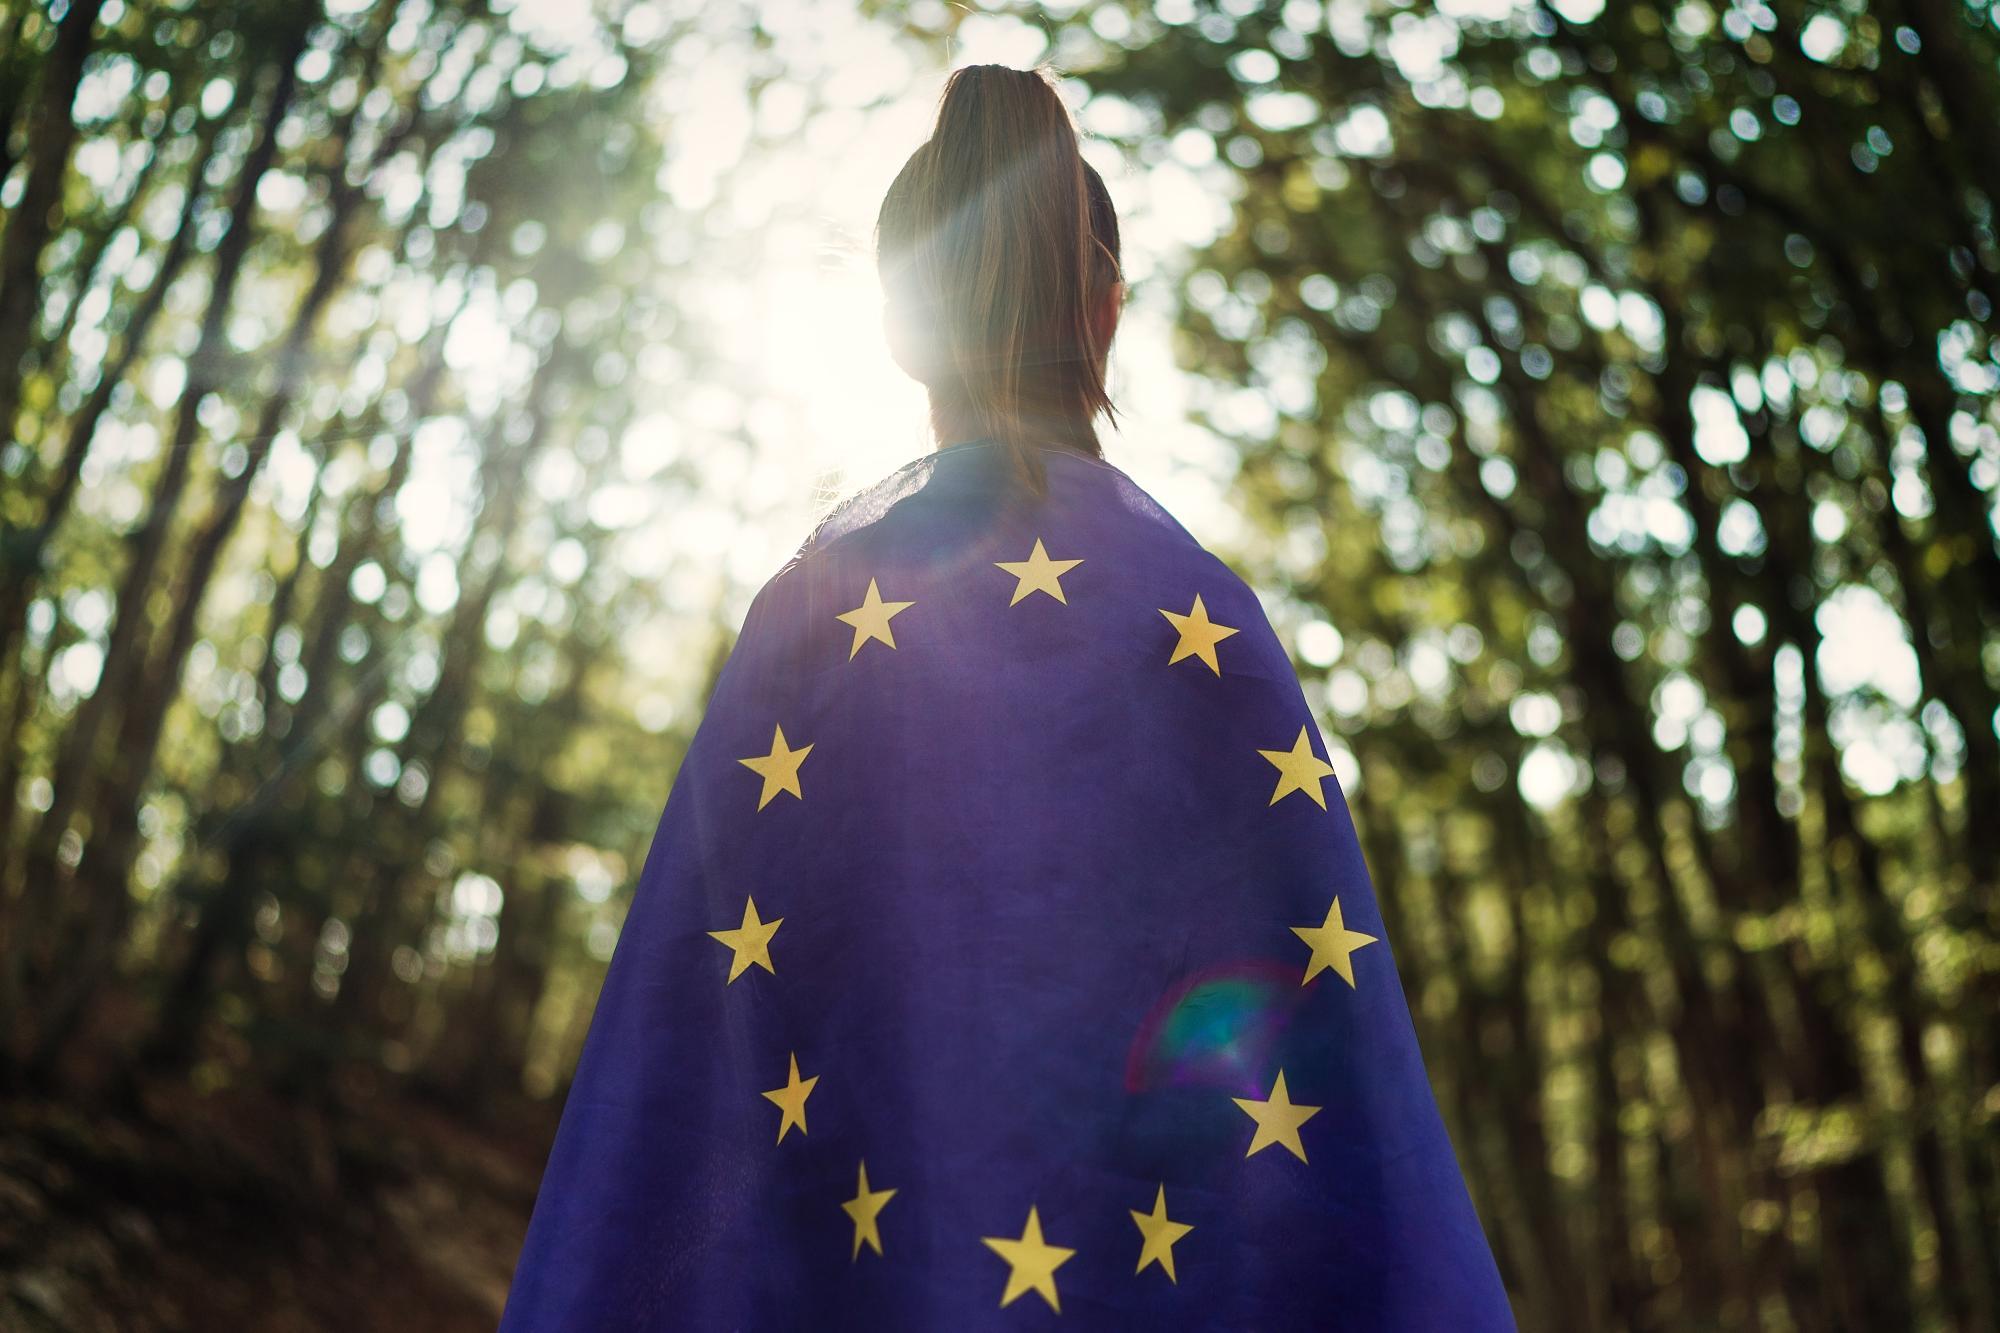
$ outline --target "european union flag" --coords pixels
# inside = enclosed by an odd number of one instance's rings
[[[1507,1302],[1435,1105],[1353,827],[1291,663],[1249,588],[1113,465],[1048,449],[1046,496],[1013,484],[1007,447],[979,440],[924,457],[835,512],[758,595],[670,794],[580,1060],[501,1326],[505,1330],[960,1330],[985,1328],[1483,1330],[1512,1328]]]

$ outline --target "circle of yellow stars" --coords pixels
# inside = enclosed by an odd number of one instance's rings
[[[1003,1308],[1031,1292],[1060,1314],[1057,1271],[1078,1252],[1045,1239],[1037,1206],[1031,1205],[1019,1236],[983,1236],[981,1242],[1008,1265],[999,1303]],[[1244,1157],[1278,1145],[1302,1162],[1309,1160],[1301,1131],[1324,1107],[1293,1101],[1282,1068],[1264,1098],[1230,1098],[1254,1125]],[[1378,938],[1347,928],[1337,895],[1320,923],[1289,928],[1310,950],[1300,985],[1329,970],[1356,989],[1353,954]],[[1298,793],[1323,810],[1329,809],[1322,785],[1334,767],[1313,751],[1309,726],[1301,725],[1289,748],[1256,751],[1277,770],[1277,781],[1266,805],[1273,806]],[[1222,676],[1218,646],[1241,631],[1213,620],[1199,591],[1186,612],[1157,608],[1176,634],[1166,665],[1192,660]],[[732,953],[724,984],[732,984],[753,966],[776,975],[770,946],[784,918],[762,919],[753,898],[746,897],[740,925],[706,933]],[[1159,1183],[1150,1211],[1128,1210],[1141,1238],[1135,1276],[1156,1265],[1169,1282],[1178,1284],[1174,1247],[1195,1229],[1169,1215],[1164,1183]],[[1024,559],[992,563],[1015,580],[1010,608],[1039,593],[1064,606],[1069,604],[1061,580],[1085,562],[1081,557],[1053,558],[1039,536]],[[761,778],[756,810],[763,811],[781,793],[803,801],[801,770],[814,745],[792,746],[776,723],[770,752],[737,761]],[[872,576],[859,605],[834,617],[853,631],[847,660],[853,662],[870,643],[897,650],[891,620],[918,605],[914,599],[887,600]],[[839,1203],[852,1225],[851,1260],[858,1261],[863,1248],[884,1254],[880,1217],[899,1190],[871,1188],[865,1160],[858,1162],[855,1196]],[[792,1128],[807,1136],[806,1104],[821,1076],[802,1078],[796,1052],[791,1052],[785,1084],[761,1094],[781,1111],[775,1143],[782,1145]]]

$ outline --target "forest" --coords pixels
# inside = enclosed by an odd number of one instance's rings
[[[491,1328],[593,1001],[670,781],[749,599],[829,499],[879,462],[830,447],[877,403],[799,365],[838,300],[767,306],[774,256],[803,254],[843,164],[878,196],[953,64],[1051,63],[1131,228],[1133,397],[1183,449],[1154,460],[1165,494],[1212,492],[1214,546],[1258,588],[1294,655],[1364,843],[1435,1088],[1523,1330],[1949,1330],[2000,1328],[2000,4],[1987,0],[1121,0],[1020,5],[609,0],[9,0],[0,20],[0,1327],[30,1329]],[[1128,427],[1109,455],[1144,460],[1152,446]]]

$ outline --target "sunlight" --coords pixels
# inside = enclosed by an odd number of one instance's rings
[[[872,263],[865,255],[811,250],[801,244],[773,256],[774,264],[758,278],[755,300],[748,306],[761,342],[760,369],[764,387],[785,405],[779,432],[790,442],[800,477],[844,492],[859,488],[928,450],[927,403],[922,388],[894,365],[881,324],[882,296]]]
[[[767,520],[786,530],[767,534],[775,559],[800,535],[797,524],[931,449],[927,396],[892,360],[882,322],[883,297],[873,260],[873,224],[883,195],[904,161],[929,131],[947,68],[911,79],[902,91],[850,117],[824,117],[822,124],[839,126],[811,144],[778,145],[722,187],[724,202],[735,196],[769,215],[752,257],[755,273],[711,308],[727,344],[755,364],[746,421],[758,447],[792,478],[793,494]],[[1135,170],[1104,142],[1086,138],[1086,152],[1104,176],[1120,215],[1131,292],[1112,352],[1109,377],[1122,428],[1099,425],[1107,456],[1170,507],[1203,541],[1226,541],[1236,530],[1223,493],[1232,472],[1231,453],[1214,435],[1187,419],[1187,383],[1172,359],[1173,306],[1166,286],[1189,247],[1211,240],[1227,219],[1227,206],[1181,166]]]
[[[635,490],[607,557],[626,573],[658,582],[662,619],[627,631],[681,640],[704,624],[740,625],[751,597],[834,505],[932,449],[926,393],[894,364],[883,327],[883,298],[873,260],[873,227],[882,198],[904,162],[928,135],[950,69],[987,60],[1025,66],[1047,54],[1041,28],[1004,17],[964,25],[945,63],[883,26],[830,6],[774,4],[761,17],[788,77],[758,84],[747,55],[726,41],[685,37],[674,46],[673,73],[650,93],[646,113],[669,129],[659,184],[687,225],[653,233],[672,289],[663,299],[702,332],[699,366],[670,345],[640,359],[635,421],[618,439],[618,469]],[[1190,384],[1173,359],[1174,284],[1188,253],[1228,225],[1231,184],[1211,148],[1205,165],[1135,163],[1089,129],[1132,132],[1143,113],[1128,104],[1083,111],[1084,151],[1106,180],[1120,215],[1130,294],[1108,369],[1120,427],[1099,426],[1106,455],[1171,510],[1200,540],[1227,550],[1243,526],[1227,498],[1235,451],[1190,417]],[[478,292],[447,347],[458,363],[506,369],[509,320],[490,313],[497,294]]]

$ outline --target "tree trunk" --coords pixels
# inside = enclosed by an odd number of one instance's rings
[[[31,113],[25,138],[33,156],[18,205],[10,212],[4,233],[0,233],[0,438],[11,439],[21,394],[21,360],[28,346],[40,307],[40,265],[44,248],[56,228],[56,213],[76,134],[71,111],[104,0],[73,0],[58,24],[54,46],[40,64],[40,99]]]
[[[37,986],[60,966],[53,950],[72,868],[59,859],[59,849],[76,811],[84,809],[96,776],[114,769],[98,753],[100,738],[113,713],[129,696],[145,653],[148,606],[156,574],[187,485],[199,427],[198,404],[213,387],[226,354],[224,332],[228,311],[250,243],[257,186],[276,158],[276,132],[291,102],[296,83],[296,62],[306,31],[301,24],[280,56],[255,145],[246,158],[232,203],[229,228],[216,248],[210,296],[173,431],[146,518],[130,539],[130,556],[120,586],[97,687],[78,709],[58,751],[52,781],[55,799],[29,841],[17,949],[35,952],[29,971]],[[24,1054],[37,1043],[30,1033],[17,1033],[16,1054]],[[24,1011],[16,1001],[0,1007],[17,1015]],[[18,982],[4,998],[19,1001]]]
[[[0,530],[0,664],[15,663],[15,684],[0,731],[0,917],[7,915],[17,889],[9,872],[15,820],[21,808],[14,798],[21,779],[20,731],[30,716],[36,693],[27,677],[25,662],[15,655],[15,645],[25,632],[27,611],[42,573],[48,547],[67,514],[80,482],[90,445],[116,391],[142,355],[146,336],[190,253],[199,206],[204,196],[199,184],[212,158],[221,122],[206,122],[182,209],[150,287],[129,315],[118,351],[74,417],[37,523],[29,527]]]

